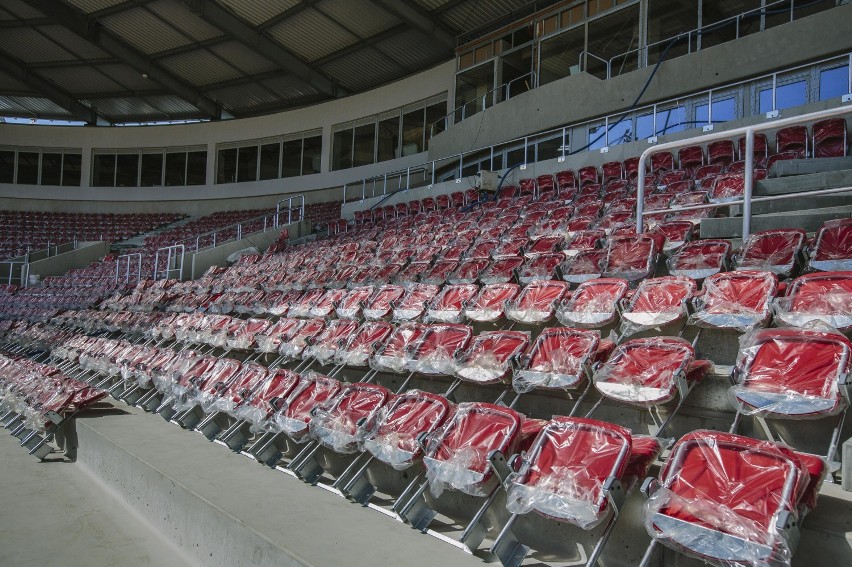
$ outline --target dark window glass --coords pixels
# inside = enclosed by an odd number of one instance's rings
[[[137,187],[139,162],[139,154],[118,154],[117,158],[116,187]]]
[[[39,153],[35,152],[18,152],[17,177],[17,184],[37,184],[39,172]]]
[[[79,187],[81,183],[81,176],[82,154],[71,154],[65,153],[63,159],[63,163],[62,186],[75,186]]]
[[[258,146],[247,146],[245,147],[240,147],[238,153],[237,182],[257,181]]]
[[[206,183],[207,150],[187,152],[186,181],[186,185],[202,185]]]
[[[219,150],[217,164],[217,183],[231,183],[236,181],[236,172],[237,148],[227,149]]]
[[[423,151],[423,131],[424,127],[425,111],[421,108],[406,113],[403,117],[403,135],[402,156],[412,155]]]
[[[40,185],[53,185],[57,186],[61,184],[62,166],[62,153],[42,153],[41,178]]]
[[[842,66],[820,71],[820,84],[819,99],[824,100],[839,97],[849,92],[849,81],[848,83],[849,65]]]
[[[374,163],[375,149],[375,135],[376,127],[375,123],[371,123],[356,127],[354,130],[354,149],[353,166],[357,166],[366,165]]]
[[[353,131],[351,128],[333,133],[333,140],[332,157],[331,170],[337,170],[352,167]]]
[[[0,152],[0,183],[14,183],[14,162],[15,156],[14,151],[8,151],[4,150]]]
[[[302,171],[302,175],[321,173],[321,158],[322,140],[321,136],[312,136],[304,139],[303,164]]]
[[[186,152],[178,152],[174,153],[166,153],[165,182],[165,186],[179,186],[186,185],[185,175],[186,171]]]
[[[164,157],[162,153],[144,154],[141,157],[141,186],[145,187],[156,186],[161,186],[163,183],[163,169]]]
[[[379,121],[377,156],[378,161],[385,161],[398,157],[399,147],[399,128],[400,120],[399,116],[389,118]]]
[[[262,145],[260,152],[260,180],[266,180],[278,178],[280,169],[279,164],[280,144],[276,142]]]
[[[112,154],[105,155],[95,155],[93,159],[93,186],[98,187],[114,187],[115,179],[116,156]]]
[[[297,139],[283,142],[283,156],[282,177],[291,177],[301,175],[302,157],[302,139]]]
[[[539,84],[543,85],[565,77],[579,73],[580,69],[580,54],[584,50],[585,40],[585,27],[581,26],[567,31],[541,42],[540,47],[540,67]]]
[[[455,122],[458,122],[478,112],[483,110],[483,97],[494,88],[494,67],[492,63],[487,63],[458,74],[456,78],[455,105]]]
[[[634,4],[597,19],[588,22],[588,52],[606,61],[611,61],[611,75],[616,76],[637,69],[639,58],[637,48],[639,33],[639,4]],[[602,78],[606,78],[607,64],[589,56],[585,69],[589,73]],[[657,62],[653,53],[648,53],[649,65]],[[666,58],[670,58],[674,55],[670,51]],[[695,4],[691,2],[693,12]]]
[[[441,102],[426,107],[426,131],[427,143],[426,147],[428,150],[428,142],[430,138],[444,131],[446,125],[444,119],[447,113],[446,102]]]

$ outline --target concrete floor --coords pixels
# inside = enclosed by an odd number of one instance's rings
[[[40,566],[53,565],[97,567],[106,566],[185,566],[193,564],[171,543],[148,525],[132,510],[126,507],[80,465],[66,461],[58,454],[48,456],[45,462],[38,462],[5,430],[0,429],[0,566]]]

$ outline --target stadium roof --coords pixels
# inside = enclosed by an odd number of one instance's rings
[[[311,104],[365,91],[423,70],[453,58],[458,42],[467,40],[557,2],[551,1],[527,2],[520,0],[0,0],[0,116],[81,121],[92,124],[212,119],[258,115]]]

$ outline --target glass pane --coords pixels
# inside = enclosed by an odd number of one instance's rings
[[[261,146],[260,161],[260,180],[275,179],[279,177],[279,165],[280,143],[275,143],[265,144]]]
[[[63,160],[63,165],[62,186],[75,186],[79,187],[81,183],[81,176],[82,154],[65,154]]]
[[[554,159],[562,155],[560,148],[562,144],[562,139],[561,134],[557,137],[554,137],[546,140],[540,141],[537,146],[537,159],[538,161],[550,159]]]
[[[378,129],[378,145],[377,149],[378,161],[385,161],[398,157],[399,149],[399,130],[400,118],[396,115],[395,117],[384,119],[379,122]]]
[[[236,171],[237,149],[235,148],[231,149],[219,150],[217,162],[217,183],[231,183],[236,181]]]
[[[522,164],[527,163],[526,154],[524,147],[520,146],[512,149],[507,152],[507,159],[508,167],[513,167]]]
[[[186,185],[185,179],[186,163],[186,152],[180,152],[178,153],[166,153],[165,186],[177,186]]]
[[[849,85],[848,81],[849,65],[838,67],[831,69],[825,69],[820,72],[820,84],[819,99],[824,100],[839,97],[849,92]]]
[[[447,113],[447,107],[446,102],[441,102],[426,107],[426,120],[427,150],[428,148],[428,140],[433,136],[435,136],[444,131],[446,124],[444,119]],[[395,119],[398,123],[398,119]]]
[[[35,152],[18,152],[17,177],[17,184],[37,184],[39,172],[39,153]]]
[[[206,183],[207,153],[205,149],[204,151],[187,152],[187,178],[186,185],[202,185]]]
[[[138,178],[139,158],[139,154],[117,154],[116,187],[133,187],[137,186]]]
[[[366,125],[359,126],[354,129],[354,154],[353,165],[356,166],[366,165],[374,163],[375,149],[375,140],[376,126],[374,122]]]
[[[589,128],[588,135],[588,146],[584,149],[593,150],[599,149],[606,146],[606,139],[605,128],[603,125],[600,126]]]
[[[698,27],[698,3],[679,0],[651,0],[649,5],[648,24],[648,42],[650,46],[648,55],[649,65],[656,64],[660,56],[671,41],[670,39],[679,34],[693,30]],[[666,54],[666,60],[690,53],[690,38],[684,37],[671,45]]]
[[[540,57],[539,84],[543,85],[580,72],[580,53],[584,50],[585,40],[585,27],[581,26],[567,31],[540,43]]]
[[[691,125],[687,123],[686,114],[686,108],[682,106],[678,106],[662,110],[658,110],[656,129],[657,127],[656,135],[664,135],[682,131]]]
[[[421,108],[406,113],[403,117],[403,135],[402,156],[406,156],[418,153],[423,151],[423,134],[425,115],[425,110]]]
[[[13,183],[14,179],[14,160],[15,156],[14,151],[8,151],[4,150],[0,152],[0,183]]]
[[[257,181],[258,150],[258,146],[247,146],[238,148],[237,182]]]
[[[705,0],[702,4],[703,13],[702,17],[701,50],[760,31],[761,11],[761,0],[727,0],[723,2],[716,1],[710,2]]]
[[[619,122],[620,117],[619,117],[610,122],[609,130],[607,135],[608,145],[612,146],[633,141],[633,128],[632,121],[629,117],[625,117]]]
[[[454,120],[458,122],[482,110],[482,101],[484,96],[494,88],[494,66],[490,62],[456,75],[456,86],[454,108],[456,109]]]
[[[638,52],[633,50],[638,46],[639,30],[639,5],[635,4],[588,23],[588,52],[607,61],[611,60],[611,75],[615,76],[638,68]],[[606,65],[590,57],[588,61],[588,72],[600,78],[606,78],[607,72]],[[649,64],[656,63],[649,55]]]
[[[718,100],[713,102],[712,113],[712,123],[718,123],[733,120],[737,118],[736,105],[736,100],[733,98],[726,98],[728,99]],[[697,125],[707,124],[709,119],[708,112],[708,105],[707,103],[696,106],[696,116],[695,121]]]
[[[41,180],[41,185],[60,185],[61,181],[62,167],[62,153],[42,153]]]
[[[333,143],[331,169],[336,170],[352,167],[353,130],[354,129],[347,129],[341,131],[335,132],[333,136]]]
[[[302,139],[297,139],[283,142],[283,160],[282,177],[289,177],[301,175],[302,157]]]
[[[776,97],[775,110],[781,110],[805,104],[807,101],[807,82],[803,80],[779,86],[776,89]],[[764,113],[773,110],[772,105],[772,87],[760,90],[759,99],[760,113]]]
[[[321,161],[322,139],[321,135],[312,137],[304,138],[304,146],[302,162],[302,175],[321,173]]]
[[[500,93],[496,96],[505,96],[505,98],[511,98],[528,91],[532,88],[533,83],[530,74],[532,70],[532,49],[527,47],[503,56],[500,60],[502,67],[502,83],[507,86],[505,93]],[[492,104],[495,100],[489,100],[488,105]]]
[[[93,180],[92,185],[96,187],[110,187],[114,186],[114,182],[116,157],[113,153],[106,155],[93,155]]]
[[[164,157],[162,153],[152,153],[150,154],[142,154],[141,161],[141,178],[140,185],[144,187],[159,186],[163,184],[162,175],[163,177],[163,169]]]
[[[636,136],[637,140],[643,140],[651,137],[655,135],[653,119],[653,114],[645,114],[636,118]]]

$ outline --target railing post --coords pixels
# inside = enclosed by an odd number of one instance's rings
[[[217,234],[214,230],[213,235],[213,239],[212,246],[215,247],[217,242]]]
[[[643,221],[644,205],[645,179],[645,170],[646,160],[648,155],[647,150],[641,154],[638,166],[637,191],[636,216],[636,233],[639,234],[643,232],[644,225]]]
[[[435,165],[436,162],[433,160],[432,162],[431,185],[434,185],[435,183],[436,168]],[[850,71],[852,71],[852,67],[850,67]]]
[[[742,237],[744,242],[749,236],[750,232],[751,210],[751,202],[753,190],[754,176],[753,160],[754,156],[754,128],[748,128],[746,132],[745,181],[744,194],[743,201],[744,199],[742,214],[743,214]]]

